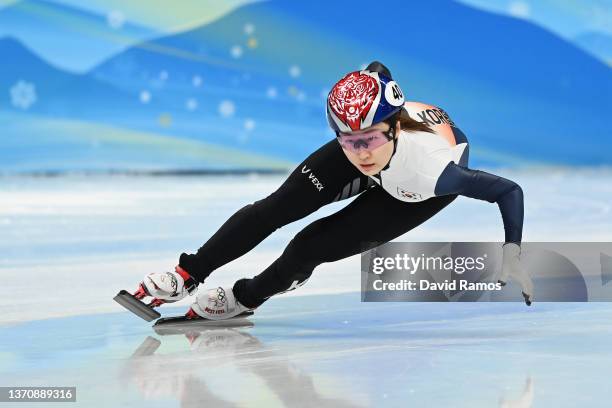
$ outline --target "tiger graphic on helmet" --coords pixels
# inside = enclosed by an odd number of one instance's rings
[[[404,103],[404,96],[398,84],[383,74],[365,70],[348,73],[332,87],[327,99],[327,118],[330,125],[336,132],[348,132],[361,130],[383,121],[399,111]]]

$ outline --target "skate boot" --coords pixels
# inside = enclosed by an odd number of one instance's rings
[[[153,307],[157,307],[165,303],[172,303],[183,299],[185,296],[193,294],[197,289],[198,282],[192,277],[184,269],[177,265],[174,272],[154,273],[147,274],[139,285],[134,295],[136,299],[141,300],[148,296],[154,297],[146,306]]]
[[[197,289],[198,282],[183,268],[177,265],[174,272],[155,273],[151,273],[145,276],[138,286],[137,290],[132,294],[125,290],[120,290],[118,294],[113,299],[122,306],[139,317],[147,321],[152,321],[160,318],[161,314],[154,308],[166,303],[170,303],[178,301],[182,299],[189,294],[194,293]],[[148,304],[144,303],[143,299],[148,296],[153,298]]]
[[[231,287],[226,288],[218,287],[201,293],[197,296],[195,301],[184,316],[189,319],[196,319],[221,320],[228,319],[251,312],[253,309],[248,308],[240,303],[235,297]]]

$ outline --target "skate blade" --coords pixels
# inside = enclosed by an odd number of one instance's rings
[[[121,290],[114,298],[114,300],[125,308],[133,313],[138,316],[147,321],[152,321],[158,319],[161,315],[160,313],[145,304],[141,301],[137,299],[131,294],[125,290]]]
[[[251,327],[255,324],[246,319],[253,314],[252,310],[241,314],[229,319],[221,320],[197,319],[189,319],[184,316],[162,318],[156,321],[153,327],[156,333],[161,335],[168,334],[183,334],[188,331],[201,330],[230,327]]]
[[[133,353],[131,357],[132,358],[142,357],[151,355],[158,349],[161,344],[160,341],[150,336],[148,336],[137,349]]]

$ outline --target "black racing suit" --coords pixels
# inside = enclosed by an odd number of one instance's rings
[[[461,164],[449,163],[436,187],[436,196],[419,202],[406,202],[396,199],[350,163],[336,140],[332,140],[313,153],[298,166],[278,189],[265,198],[245,206],[232,215],[210,239],[194,254],[181,254],[179,264],[200,282],[216,269],[248,252],[277,229],[310,214],[326,204],[358,195],[350,204],[333,214],[313,222],[300,231],[289,243],[280,257],[254,278],[238,280],[232,288],[236,297],[244,306],[256,308],[272,295],[294,289],[304,283],[318,265],[339,260],[362,252],[398,237],[423,223],[453,201],[458,194],[499,203],[506,229],[506,241],[520,242],[522,227],[522,192],[516,183],[484,172],[467,169],[467,152]],[[520,194],[520,209],[503,210],[504,202]]]

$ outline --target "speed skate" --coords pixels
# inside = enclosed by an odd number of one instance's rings
[[[153,327],[157,330],[159,328],[186,328],[209,327],[236,327],[253,326],[253,323],[246,319],[255,313],[252,311],[246,311],[228,319],[218,320],[213,320],[201,317],[194,317],[198,316],[192,313],[188,316],[177,316],[161,318],[161,314],[153,308],[159,306],[154,302],[147,304],[140,300],[142,297],[140,293],[132,294],[125,290],[121,290],[114,298],[115,301],[137,316],[149,322],[156,320]]]
[[[157,311],[153,309],[154,304],[146,304],[140,300],[145,296],[138,292],[134,295],[125,290],[121,290],[114,298],[115,301],[131,312],[147,321],[152,321],[161,317],[161,314]]]

